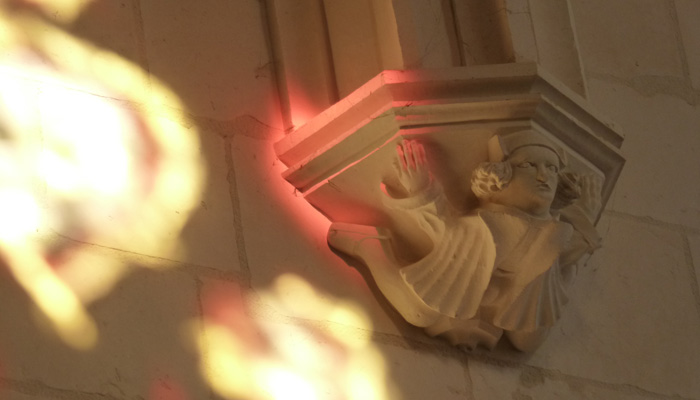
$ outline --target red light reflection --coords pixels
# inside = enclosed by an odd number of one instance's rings
[[[162,377],[152,381],[149,390],[148,400],[189,400],[185,390],[179,382],[169,377]]]
[[[204,319],[210,323],[227,329],[247,346],[249,351],[260,353],[269,351],[269,343],[257,325],[253,323],[247,313],[247,309],[240,288],[236,285],[229,282],[210,282],[202,296],[202,303]]]
[[[292,129],[297,129],[305,124],[306,122],[314,117],[323,110],[320,106],[312,103],[312,101],[304,88],[292,80],[291,79],[287,81],[287,87],[289,99],[289,103],[291,117],[291,121],[293,125]]]

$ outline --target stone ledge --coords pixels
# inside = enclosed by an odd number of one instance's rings
[[[421,136],[421,140],[435,143],[448,154],[440,154],[440,160],[453,160],[450,169],[467,172],[486,157],[481,150],[490,136],[497,132],[510,131],[536,125],[547,132],[573,156],[572,166],[578,171],[604,176],[602,203],[607,201],[624,164],[624,159],[619,150],[623,137],[589,110],[585,100],[559,82],[535,64],[502,64],[459,68],[411,71],[384,71],[351,94],[275,144],[276,155],[289,167],[282,175],[306,196],[307,200],[336,220],[348,219],[328,207],[339,209],[338,202],[354,209],[365,209],[368,215],[377,204],[378,187],[391,166],[373,154],[385,152],[404,136]],[[365,184],[345,182],[356,179],[359,170],[363,170]],[[467,162],[455,161],[466,157]],[[329,182],[334,189],[329,191]]]

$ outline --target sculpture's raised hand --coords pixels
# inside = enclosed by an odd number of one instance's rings
[[[432,178],[428,166],[425,150],[422,144],[414,140],[405,140],[396,146],[396,159],[394,163],[395,177],[385,182],[385,187],[388,193],[394,197],[404,197],[413,195],[427,188]]]
[[[602,206],[601,196],[602,184],[602,180],[600,177],[592,175],[584,175],[580,177],[581,197],[574,202],[584,212],[591,222],[594,222]]]

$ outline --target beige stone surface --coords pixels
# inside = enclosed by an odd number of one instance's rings
[[[290,1],[267,1],[268,24],[270,28],[270,41],[276,57],[281,57],[285,61],[275,65],[275,72],[278,76],[280,97],[288,99],[288,104],[283,105],[284,112],[289,114],[284,117],[287,127],[303,123],[307,119],[321,112],[337,100],[337,89],[334,74],[331,51],[326,34],[326,26],[325,11],[322,2],[314,0]]]
[[[585,90],[579,56],[578,46],[570,13],[570,8],[567,1],[537,0],[530,0],[530,11],[533,21],[533,27],[539,56],[538,61],[542,66],[579,95],[585,96]]]
[[[642,76],[670,76],[679,77],[683,75],[683,71],[672,10],[669,2],[653,0],[571,0],[571,7],[579,41],[581,58],[585,69],[590,72],[628,78]]]
[[[604,234],[604,247],[597,252],[580,272],[564,317],[541,348],[527,362],[532,365],[549,370],[555,370],[564,374],[607,383],[630,385],[641,390],[670,396],[677,395],[688,398],[700,398],[700,382],[696,379],[700,364],[700,345],[695,338],[700,337],[700,317],[697,313],[683,236],[679,233],[641,220],[612,216],[600,221],[599,230]]]
[[[608,385],[592,381],[588,381],[526,366],[505,366],[469,359],[469,372],[475,400],[507,399],[524,400],[595,400],[600,399],[613,400],[659,399],[658,396],[621,385]]]
[[[691,254],[691,258],[693,265],[693,269],[695,273],[695,278],[698,286],[700,287],[700,234],[689,234],[688,238]]]
[[[685,54],[689,74],[693,85],[695,89],[700,89],[700,26],[697,22],[697,19],[700,14],[700,2],[693,0],[676,0],[675,5],[683,47]]]
[[[325,0],[323,1],[329,38],[333,60],[334,73],[340,99],[346,96],[383,70],[382,61],[378,49],[377,23],[374,21],[372,5],[368,2],[341,2]]]
[[[627,161],[612,197],[608,204],[609,209],[700,229],[700,186],[696,184],[700,178],[700,162],[696,149],[700,147],[700,137],[697,133],[697,128],[700,124],[700,114],[697,106],[690,105],[672,92],[667,95],[653,95],[639,91],[620,82],[595,79],[589,79],[589,95],[593,108],[605,113],[626,136],[622,150],[626,157]]]
[[[156,221],[134,220],[133,215],[139,215],[140,209],[133,210],[126,216],[118,217],[111,208],[98,209],[93,212],[74,216],[73,221],[69,216],[56,215],[48,221],[49,229],[74,239],[131,252],[227,271],[239,271],[233,212],[228,181],[228,165],[225,158],[225,140],[216,133],[198,128],[195,124],[184,127],[186,135],[197,135],[196,162],[202,165],[192,165],[193,160],[181,160],[190,167],[183,170],[177,179],[188,180],[203,180],[203,182],[193,182],[195,187],[201,187],[201,193],[197,193],[192,205],[185,201],[179,202],[178,208],[164,206],[158,209]],[[134,229],[143,229],[143,236],[153,240],[149,242],[111,235],[109,225],[114,222],[117,227],[126,224]],[[67,201],[65,193],[60,191],[49,191],[49,205]],[[90,226],[91,235],[84,235],[72,225]],[[130,199],[115,196],[114,204],[129,204]],[[187,175],[198,168],[202,169],[202,176]],[[124,188],[119,194],[134,195],[133,191]],[[116,100],[113,105],[118,109],[127,109]],[[178,153],[170,156],[176,158],[182,155]],[[186,196],[171,194],[181,199]],[[163,179],[165,174],[160,174],[158,179]],[[93,198],[99,198],[89,191]],[[149,197],[149,201],[154,202],[153,197]],[[93,223],[99,219],[101,224]]]
[[[122,0],[124,1],[85,1],[86,6],[74,22],[70,29],[76,36],[87,39],[99,47],[115,52],[132,61],[142,67],[146,67],[147,61],[144,56],[144,47],[140,17],[140,7],[139,2]]]
[[[226,140],[211,132],[203,132],[200,136],[200,152],[205,161],[207,176],[199,203],[195,208],[184,228],[181,237],[185,247],[182,255],[176,260],[189,263],[218,269],[224,271],[240,271],[237,248],[232,202],[228,177],[229,169],[225,155]]]
[[[516,62],[531,62],[539,60],[539,56],[534,31],[532,18],[530,14],[529,8],[525,2],[518,1],[508,2],[508,20],[513,43],[514,58]]]
[[[96,48],[91,56],[101,61],[107,61],[106,53],[115,53],[136,65],[147,70],[148,66],[144,51],[139,4],[134,1],[79,1],[85,6],[76,17],[74,21],[70,21],[69,16],[60,8],[70,8],[61,3],[56,6],[49,4],[46,9],[46,13],[61,24],[65,24],[69,33],[75,38],[85,41]],[[145,94],[149,86],[147,73],[140,75],[141,85],[135,87],[139,95]],[[97,93],[108,96],[121,98],[136,93],[125,93],[105,92],[97,88],[93,88]],[[72,52],[54,52],[52,56],[62,60],[67,60],[76,55]]]
[[[513,46],[514,39],[511,39],[508,14],[513,12],[510,4],[506,3],[507,9],[503,9],[503,1],[495,1],[491,2],[452,2],[458,41],[461,51],[464,65],[495,64],[514,61]],[[527,2],[518,2],[524,4],[527,9]],[[532,29],[527,32],[532,36]]]
[[[54,400],[59,398],[51,396],[44,393],[34,396],[13,391],[9,390],[0,390],[0,396],[2,396],[3,400]]]
[[[420,0],[409,0],[394,4],[394,9],[397,15],[397,23],[404,59],[404,69],[431,68],[446,68],[459,65],[459,58],[454,36],[451,26],[447,23],[450,16],[444,9],[447,2],[435,1],[431,2]]]
[[[195,2],[178,2],[178,6],[173,6],[171,1],[158,0],[142,2],[141,8],[150,73],[170,85],[176,93],[184,99],[186,109],[197,115],[225,120],[244,114],[249,114],[269,124],[280,126],[278,107],[273,91],[274,80],[265,35],[265,29],[259,2],[250,0],[232,2],[216,0],[206,0]],[[171,104],[171,99],[166,99],[166,104]]]
[[[471,388],[468,381],[465,365],[464,355],[458,350],[448,352],[438,351],[434,349],[424,350],[375,343],[376,348],[381,352],[386,368],[388,388],[395,387],[390,393],[389,399],[402,399],[409,400],[436,399],[447,400],[470,399]]]
[[[4,400],[62,400],[66,399],[75,400],[115,400],[119,398],[114,396],[97,393],[80,392],[54,388],[46,386],[37,380],[30,382],[8,382],[5,389],[0,388],[0,397]]]
[[[1,280],[0,301],[7,306],[0,315],[0,358],[2,362],[2,376],[11,380],[30,383],[37,381],[42,385],[59,390],[101,394],[109,398],[131,398],[148,395],[153,390],[163,393],[168,391],[157,389],[167,385],[171,392],[180,391],[188,398],[205,398],[209,392],[196,371],[197,353],[187,345],[182,336],[183,325],[199,315],[199,308],[194,280],[187,274],[177,270],[151,271],[132,264],[136,269],[105,297],[89,306],[88,311],[96,321],[100,334],[96,347],[84,352],[73,350],[60,342],[14,282],[3,271]]]

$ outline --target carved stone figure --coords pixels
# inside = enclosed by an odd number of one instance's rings
[[[600,180],[591,176],[579,176],[566,170],[566,155],[562,149],[539,133],[530,129],[492,138],[488,145],[489,161],[478,166],[471,177],[472,190],[480,201],[480,207],[462,214],[449,203],[440,184],[429,170],[423,146],[416,141],[404,140],[397,148],[396,176],[384,182],[385,203],[403,223],[388,228],[341,223],[331,224],[328,240],[331,247],[362,261],[369,269],[380,290],[399,313],[411,324],[425,328],[430,335],[442,335],[454,344],[474,348],[479,345],[492,349],[504,334],[517,349],[530,352],[541,344],[553,324],[559,319],[563,305],[567,302],[566,290],[575,274],[576,264],[581,257],[599,247],[600,240],[593,226],[600,207]],[[419,255],[407,259],[412,249]],[[396,226],[415,227],[400,230]]]

